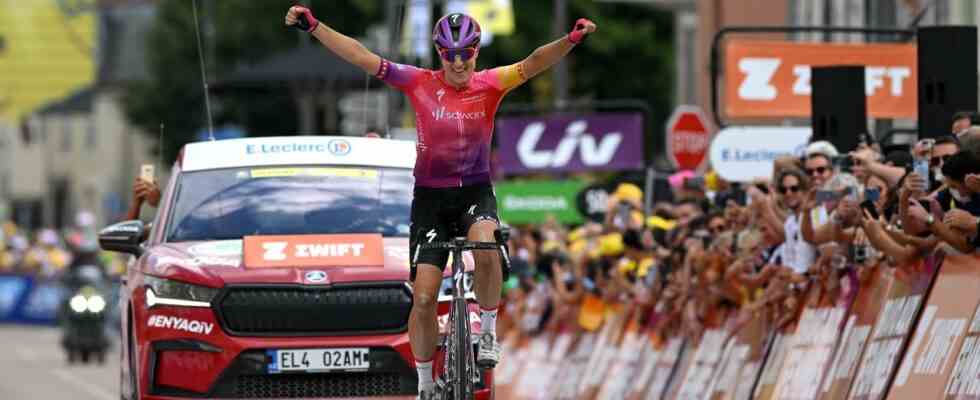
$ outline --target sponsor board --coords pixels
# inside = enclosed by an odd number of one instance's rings
[[[709,155],[711,165],[725,180],[737,182],[748,182],[758,178],[770,178],[774,160],[783,156],[801,156],[813,131],[808,127],[743,126],[724,128],[715,137],[711,144]]]
[[[887,393],[890,381],[901,361],[903,349],[909,340],[916,322],[928,324],[932,317],[928,315],[921,315],[926,296],[938,269],[939,259],[930,256],[923,260],[919,260],[911,264],[899,266],[895,270],[895,278],[888,291],[882,309],[877,318],[865,351],[857,368],[857,374],[854,378],[847,399],[870,400],[882,399]]]
[[[601,113],[580,115],[557,114],[541,117],[499,118],[496,124],[496,137],[498,142],[499,166],[501,172],[511,174],[535,172],[576,172],[598,170],[634,170],[644,168],[644,130],[642,114],[636,113]]]
[[[825,377],[821,393],[821,399],[840,399],[845,397],[857,372],[857,365],[866,349],[876,318],[884,305],[887,292],[894,278],[894,269],[879,266],[869,273],[866,281],[862,283],[857,296],[852,306],[831,368]]]
[[[341,234],[339,235],[295,235],[273,236],[248,236],[244,238],[244,263],[247,268],[321,267],[342,266],[382,266],[384,262],[382,236],[378,234]]]
[[[564,181],[522,181],[497,183],[494,187],[498,201],[500,218],[510,223],[540,223],[546,220],[549,215],[553,216],[560,222],[573,224],[582,222],[582,217],[577,208],[576,197],[585,186],[583,182],[574,180]]]
[[[404,168],[411,168],[415,165],[416,145],[413,141],[391,140],[381,140],[374,138],[312,136],[308,137],[283,137],[245,138],[191,143],[185,146],[181,160],[181,167],[184,172],[252,166],[323,165],[339,165]]]
[[[889,391],[888,399],[949,398],[949,391],[958,395],[970,393],[969,385],[955,384],[951,388],[948,382],[958,366],[960,370],[956,375],[961,381],[969,367],[961,362],[961,347],[965,347],[965,336],[976,329],[974,324],[977,307],[980,302],[980,273],[976,271],[977,260],[971,256],[946,256],[935,283],[905,354],[901,365]],[[978,376],[974,375],[969,380],[976,380]]]
[[[834,65],[864,65],[868,114],[869,118],[917,118],[917,48],[911,44],[849,44],[807,43],[767,40],[729,39],[724,46],[725,64],[724,115],[730,118],[774,118],[807,117],[811,114],[810,96],[812,91],[810,83],[811,67]]]

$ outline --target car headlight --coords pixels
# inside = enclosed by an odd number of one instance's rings
[[[88,301],[83,295],[79,294],[71,298],[69,305],[72,310],[77,313],[83,313],[88,307]]]
[[[442,302],[451,300],[451,297],[453,285],[453,276],[443,278],[439,291],[438,301]],[[467,299],[474,299],[476,298],[474,290],[474,273],[471,271],[464,274],[463,282],[464,290],[464,297]]]
[[[144,276],[144,282],[147,288],[146,293],[146,300],[148,308],[157,305],[166,305],[192,307],[210,307],[210,302],[218,293],[219,289],[189,284],[177,281],[149,276]]]
[[[98,295],[94,295],[87,299],[87,309],[92,313],[100,313],[105,309],[106,303],[103,297]]]

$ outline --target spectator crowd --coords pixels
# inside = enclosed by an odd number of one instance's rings
[[[595,328],[603,310],[629,304],[651,311],[634,313],[652,327],[658,343],[680,335],[697,344],[705,329],[720,326],[724,315],[737,315],[736,325],[759,317],[775,328],[789,327],[800,315],[803,306],[836,306],[852,300],[875,268],[902,268],[937,252],[972,254],[980,244],[977,221],[980,214],[980,127],[971,127],[971,114],[957,114],[950,134],[919,141],[910,146],[883,148],[866,134],[857,149],[843,154],[828,141],[811,141],[802,155],[775,159],[773,171],[759,171],[768,176],[749,183],[724,182],[713,170],[701,176],[680,172],[670,178],[674,202],[655,204],[649,213],[642,213],[644,195],[638,186],[624,182],[611,194],[605,220],[572,227],[549,221],[535,226],[513,226],[511,237],[512,273],[507,285],[507,316],[501,327],[502,335],[530,335],[575,321],[585,329]]]

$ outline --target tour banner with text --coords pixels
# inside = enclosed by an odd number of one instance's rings
[[[577,208],[576,196],[587,184],[576,180],[566,180],[562,181],[526,181],[504,182],[495,184],[499,215],[502,220],[512,224],[543,223],[549,215],[553,215],[559,222],[569,224],[582,223],[582,217]]]
[[[810,116],[811,67],[833,65],[865,65],[867,105],[869,117],[917,119],[917,47],[912,44],[853,44],[801,43],[784,41],[732,39],[725,42],[724,53],[724,115],[729,118],[797,118]]]
[[[636,170],[644,168],[644,128],[642,113],[593,113],[589,114],[554,114],[532,117],[510,117],[497,119],[495,133],[498,146],[498,167],[504,174],[519,174],[543,172],[568,172]]]

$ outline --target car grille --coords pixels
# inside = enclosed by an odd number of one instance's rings
[[[218,303],[219,318],[228,332],[234,335],[278,335],[301,336],[349,335],[403,332],[406,328],[412,304],[412,295],[403,283],[382,286],[362,286],[302,287],[298,286],[278,287],[233,287],[227,290]]]
[[[415,395],[415,387],[410,380],[395,373],[346,373],[344,374],[317,374],[241,376],[234,378],[231,397],[246,399],[273,398],[313,398]]]

